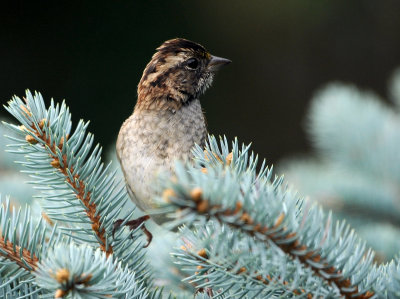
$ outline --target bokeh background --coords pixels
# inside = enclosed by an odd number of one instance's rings
[[[242,142],[252,142],[255,151],[272,163],[296,153],[307,152],[310,148],[304,129],[304,118],[314,91],[329,81],[336,80],[353,83],[374,90],[384,98],[387,92],[387,80],[391,73],[400,63],[400,2],[396,0],[378,1],[373,0],[287,1],[141,1],[112,0],[91,2],[58,1],[41,4],[35,1],[9,1],[0,8],[0,103],[4,104],[14,94],[22,96],[26,88],[41,92],[47,101],[52,97],[58,101],[66,98],[76,122],[80,118],[91,121],[90,129],[102,145],[109,146],[115,141],[120,125],[132,112],[136,99],[136,87],[144,68],[157,46],[165,40],[174,37],[184,37],[201,43],[218,56],[228,57],[234,62],[219,73],[213,86],[202,98],[208,121],[210,133],[225,134],[230,138],[237,136]],[[0,117],[5,116],[5,111],[1,108]]]

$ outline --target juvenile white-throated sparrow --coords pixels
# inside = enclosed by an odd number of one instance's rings
[[[123,124],[118,135],[117,146],[117,154],[124,174],[129,195],[138,207],[144,212],[155,207],[154,182],[159,171],[172,170],[175,160],[186,160],[190,158],[192,149],[195,144],[203,145],[207,134],[206,123],[199,98],[212,83],[214,74],[221,66],[231,62],[230,60],[211,55],[203,46],[188,40],[180,38],[176,38],[165,42],[159,47],[146,67],[138,86],[138,99],[132,115]],[[134,228],[149,217],[145,216],[126,223]],[[163,217],[155,215],[151,217],[158,223],[163,222]],[[121,224],[123,220],[118,220],[115,225]],[[145,232],[149,233],[145,228]]]

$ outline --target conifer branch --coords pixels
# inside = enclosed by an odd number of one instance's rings
[[[37,122],[32,117],[31,109],[26,98],[24,98],[26,104],[20,104],[20,108],[27,118],[28,122],[27,121],[28,126],[23,125],[19,128],[26,133],[25,140],[32,145],[37,144],[47,151],[50,159],[49,164],[60,172],[64,177],[65,182],[69,185],[74,192],[78,201],[79,199],[85,208],[85,212],[91,223],[91,228],[96,235],[99,242],[100,247],[102,251],[106,252],[107,256],[113,253],[113,249],[111,244],[106,246],[105,230],[99,215],[96,204],[91,197],[91,192],[87,192],[85,189],[85,183],[75,171],[67,159],[67,155],[63,149],[64,143],[67,142],[69,135],[67,134],[56,139],[52,138],[48,132],[50,132],[52,124],[48,120],[44,118]]]
[[[37,267],[38,261],[39,261],[35,254],[33,254],[25,248],[21,248],[20,246],[16,245],[9,241],[7,241],[2,237],[0,237],[0,255],[9,260],[16,263],[20,267],[28,271],[34,271]]]
[[[243,299],[246,293],[246,298],[263,298],[267,296],[276,295],[277,297],[312,296],[328,298],[337,297],[337,292],[328,288],[326,283],[314,275],[311,269],[304,268],[299,261],[290,259],[278,249],[266,248],[264,244],[245,234],[243,235],[228,227],[211,220],[205,224],[197,224],[194,230],[182,229],[182,245],[178,253],[174,253],[178,264],[186,271],[190,273],[188,280],[195,284],[198,289],[212,289],[218,294],[225,294]]]
[[[51,248],[60,241],[60,237],[56,235],[54,229],[50,234],[41,219],[36,224],[30,213],[29,207],[23,213],[20,208],[17,213],[14,209],[10,208],[10,202],[7,197],[5,202],[0,200],[0,259],[2,267],[0,269],[1,285],[8,288],[0,289],[0,293],[8,297],[13,298],[17,296],[21,298],[25,295],[39,292],[40,288],[33,284],[34,279],[33,272],[37,270],[41,259],[47,252],[47,250]]]
[[[47,109],[39,92],[34,95],[27,91],[24,101],[17,97],[13,98],[5,108],[20,122],[21,126],[5,123],[16,135],[7,137],[14,142],[8,145],[13,153],[24,155],[24,161],[20,162],[27,169],[26,172],[34,179],[30,183],[42,193],[44,201],[43,207],[47,216],[51,221],[59,223],[59,229],[64,234],[74,239],[78,243],[90,243],[94,246],[98,246],[109,257],[112,253],[120,258],[122,262],[133,267],[138,274],[137,279],[148,279],[149,269],[143,259],[145,254],[140,245],[135,243],[139,235],[137,230],[129,233],[125,230],[120,230],[112,238],[112,233],[114,222],[121,217],[120,213],[128,198],[125,187],[116,176],[116,171],[110,172],[111,164],[103,165],[101,157],[102,148],[98,145],[92,149],[94,138],[92,134],[86,132],[88,125],[81,120],[73,132],[70,110],[63,101],[61,105],[53,103],[53,99]]]
[[[61,158],[56,153],[61,153],[64,143],[64,138],[68,138],[68,135],[61,137],[60,142],[57,144],[51,141],[50,137],[46,135],[43,129],[44,125],[50,128],[50,124],[44,118],[39,124],[40,130],[37,129],[32,122],[32,126],[28,130],[31,135],[27,135],[26,139],[35,142],[37,138],[31,139],[33,134],[43,141],[42,146],[48,149],[50,157],[54,157],[50,164],[53,167],[59,171],[64,177],[66,183],[70,185],[75,192],[77,200],[80,200],[85,207],[85,213],[92,223],[91,227],[96,236],[99,241],[100,249],[105,252],[108,256],[113,253],[113,248],[111,244],[106,246],[105,230],[99,215],[96,204],[94,203],[90,192],[85,192],[85,182],[81,180],[79,174],[75,173],[73,167],[70,167],[65,153]],[[27,110],[30,107],[26,107]]]
[[[69,295],[74,298],[80,298],[88,296],[92,298],[130,298],[141,299],[146,298],[147,292],[143,285],[136,280],[136,276],[134,272],[130,271],[127,267],[123,268],[119,262],[111,257],[107,257],[105,252],[98,249],[95,252],[92,247],[84,245],[78,246],[72,243],[68,245],[60,245],[55,247],[49,252],[47,257],[41,261],[37,271],[34,273],[40,286],[54,294],[55,298],[65,297]]]
[[[305,245],[300,243],[295,232],[289,232],[285,226],[280,226],[286,216],[282,214],[277,218],[274,226],[268,227],[254,221],[247,211],[241,205],[238,201],[235,210],[225,209],[220,205],[212,205],[205,199],[201,197],[192,198],[195,202],[197,206],[188,208],[193,212],[207,217],[210,215],[222,224],[230,226],[235,229],[242,231],[262,242],[268,243],[266,242],[271,241],[284,252],[292,257],[300,260],[306,267],[310,267],[320,277],[332,285],[333,283],[341,289],[341,294],[346,298],[367,299],[373,296],[373,292],[368,291],[363,294],[359,294],[358,286],[352,284],[351,279],[342,276],[342,271],[333,266],[315,250],[311,250]],[[266,284],[272,280],[267,278],[259,277],[254,278]],[[247,272],[245,267],[240,267],[238,274]],[[227,216],[232,216],[232,220],[228,220]],[[300,293],[296,289],[293,293]]]
[[[232,276],[241,276],[246,277],[242,280],[247,280],[247,283],[251,282],[252,284],[251,289],[257,292],[257,287],[253,284],[262,284],[266,286],[274,285],[273,291],[281,296],[286,295],[302,295],[309,299],[313,298],[312,294],[307,292],[303,289],[290,289],[290,282],[281,278],[279,275],[275,278],[268,274],[264,275],[256,273],[252,273],[242,264],[236,263],[230,267],[221,263],[223,261],[211,261],[205,249],[203,248],[196,253],[192,252],[191,248],[191,244],[186,244],[181,246],[181,254],[174,254],[179,259],[183,259],[182,257],[190,256],[197,264],[195,274],[185,279],[190,281],[192,279],[197,281],[202,280],[205,282],[200,285],[195,285],[200,291],[204,292],[204,288],[208,287],[210,288],[215,287],[214,282],[209,280],[209,275],[211,271],[217,271],[218,268],[222,270],[221,272],[224,273],[228,272]],[[259,289],[257,293],[261,294],[263,290]],[[241,292],[248,292],[244,287]],[[237,277],[237,285],[241,279]],[[236,294],[237,296],[241,296],[241,294]],[[281,288],[277,291],[277,287]]]
[[[304,193],[327,209],[332,209],[338,219],[346,219],[357,231],[378,253],[376,260],[389,260],[397,254],[400,248],[397,241],[400,237],[400,207],[399,203],[400,163],[399,147],[400,135],[400,116],[398,106],[387,105],[376,93],[352,85],[336,82],[328,84],[316,92],[310,103],[310,108],[307,114],[307,132],[314,149],[314,154],[287,160],[280,165],[280,169],[288,180]],[[400,79],[399,72],[392,82],[393,97],[400,98]]]
[[[265,250],[273,244],[293,259],[301,262],[303,266],[312,269],[318,277],[339,291],[340,296],[347,298],[371,298],[375,293],[370,291],[371,283],[377,277],[368,277],[373,255],[371,250],[365,252],[365,246],[344,223],[338,223],[334,230],[329,217],[327,221],[322,211],[316,206],[308,208],[302,207],[302,200],[289,189],[282,186],[282,178],[276,178],[271,182],[271,169],[264,168],[264,162],[258,174],[256,171],[257,157],[248,154],[248,147],[243,146],[240,152],[236,141],[233,145],[233,159],[225,159],[230,154],[226,140],[221,140],[221,149],[215,138],[211,137],[206,151],[214,155],[205,155],[199,147],[195,152],[196,165],[194,167],[177,165],[175,179],[166,183],[164,193],[165,209],[169,209],[176,218],[170,225],[186,224],[190,225],[199,221],[203,224],[208,220],[216,220],[224,226],[228,226],[239,233],[247,235],[264,244]],[[326,223],[325,227],[316,224]],[[206,174],[202,169],[207,168]]]

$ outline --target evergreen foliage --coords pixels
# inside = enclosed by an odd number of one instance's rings
[[[10,203],[8,198],[2,202],[0,209],[0,228],[1,232],[0,241],[0,247],[1,265],[0,274],[2,282],[0,294],[13,298],[21,297],[27,295],[34,297],[38,293],[38,289],[33,283],[34,279],[31,273],[35,271],[42,258],[53,245],[59,242],[53,231],[49,230],[41,219],[35,226],[35,222],[31,217],[29,208],[22,212],[20,208],[18,212],[14,209],[10,209]]]
[[[198,146],[195,151],[195,164],[183,166],[178,164],[176,168],[176,177],[166,182],[163,200],[168,202],[162,210],[171,212],[172,224],[176,225],[185,224],[189,226],[196,224],[201,236],[209,235],[208,247],[201,248],[197,247],[200,242],[190,243],[181,249],[186,253],[184,260],[195,266],[200,266],[206,269],[200,278],[194,271],[193,279],[209,286],[223,283],[229,295],[242,297],[247,293],[250,298],[262,294],[264,298],[273,284],[279,284],[274,289],[286,296],[289,291],[295,295],[308,294],[336,297],[344,296],[356,298],[367,298],[373,295],[371,291],[378,288],[372,283],[377,279],[378,273],[372,262],[373,254],[345,223],[333,223],[330,216],[326,217],[318,205],[305,205],[302,199],[283,184],[283,179],[278,177],[272,178],[272,170],[263,166],[257,171],[257,156],[248,153],[249,147],[244,145],[240,150],[237,141],[233,143],[231,155],[226,139],[219,144],[215,138],[211,137],[204,153]],[[220,249],[222,243],[234,251],[225,251],[231,263],[221,263],[219,268],[217,262],[224,259]],[[239,278],[223,279],[217,274],[222,268],[227,278],[235,274],[246,278],[242,285],[238,284]],[[201,231],[211,221],[212,226],[221,225],[214,233]],[[207,267],[200,262],[200,257],[207,260],[211,264]],[[252,283],[257,283],[262,287],[262,291],[255,288]],[[217,235],[222,239],[218,242]],[[223,230],[230,230],[223,234]]]
[[[111,237],[114,222],[121,213],[121,207],[125,204],[127,197],[123,184],[115,181],[115,174],[108,171],[109,166],[104,167],[101,158],[101,147],[97,146],[91,151],[94,136],[86,133],[87,123],[80,121],[73,133],[70,113],[65,103],[55,105],[53,100],[47,110],[40,94],[31,95],[28,91],[25,100],[15,97],[6,108],[22,125],[18,126],[5,123],[16,134],[8,138],[14,142],[9,145],[11,153],[23,155],[24,160],[17,163],[22,164],[32,179],[31,183],[39,190],[43,206],[44,217],[51,224],[57,221],[56,234],[69,240],[60,245],[66,251],[69,242],[89,245],[94,249],[99,248],[107,257],[112,255],[125,267],[136,274],[128,279],[137,283],[136,294],[126,293],[127,298],[143,294],[140,284],[151,285],[147,264],[143,257],[145,253],[142,247],[143,241],[138,241],[136,232],[130,233],[124,230],[117,232],[115,239]],[[83,286],[89,288],[98,282],[98,275],[94,275],[84,284],[63,284],[56,294],[79,298],[87,290],[77,290]],[[103,265],[103,281],[101,285],[112,297],[121,293],[115,286],[124,278],[122,274],[109,281],[105,280],[104,270],[110,265],[105,264],[104,259],[97,258],[97,262]],[[32,254],[32,245],[26,246],[37,241],[36,237],[28,235],[21,248]],[[48,286],[42,272],[40,281],[39,286]],[[70,263],[67,269],[70,273],[75,273],[74,264]],[[46,250],[46,254],[61,254],[57,251]],[[79,250],[70,249],[71,253],[79,255]],[[29,225],[29,221],[24,218],[23,226]],[[35,272],[29,271],[31,281]],[[7,216],[1,220],[8,224]],[[57,274],[58,268],[54,268],[52,272]],[[17,233],[14,238],[22,238]],[[49,242],[43,237],[41,242]],[[16,229],[16,223],[11,229]],[[53,266],[58,267],[56,262]]]
[[[345,221],[335,221],[330,213],[325,213],[319,205],[306,200],[286,185],[282,177],[276,176],[264,161],[259,165],[258,157],[250,151],[250,146],[241,145],[235,140],[230,147],[225,137],[218,140],[210,135],[205,150],[197,146],[194,150],[194,162],[186,165],[177,163],[174,174],[163,174],[157,187],[159,207],[153,213],[166,213],[170,220],[165,224],[169,229],[179,227],[178,238],[159,243],[156,250],[147,252],[140,228],[130,232],[123,228],[112,237],[113,223],[120,218],[128,219],[133,214],[126,210],[127,192],[110,164],[103,165],[100,145],[92,148],[93,136],[86,132],[88,124],[81,120],[73,131],[69,109],[64,102],[60,105],[53,102],[46,108],[41,95],[27,92],[25,99],[14,97],[6,108],[22,125],[5,124],[11,129],[9,151],[19,155],[20,163],[31,178],[31,183],[38,191],[42,210],[32,218],[28,209],[17,213],[7,200],[2,202],[0,213],[1,234],[0,239],[1,280],[0,293],[10,298],[200,298],[394,298],[399,295],[400,272],[399,259],[378,267],[374,262],[374,253]],[[155,254],[163,258],[170,242],[176,242],[172,257],[176,267],[169,281],[177,282],[181,278],[187,283],[181,290],[177,287],[157,288],[162,285],[147,261]],[[170,263],[165,261],[163,271],[168,273]],[[159,233],[154,239],[157,243],[162,237]]]
[[[400,145],[400,72],[398,69],[390,81],[390,97],[394,104],[388,105],[373,92],[361,90],[352,85],[337,83],[328,85],[317,93],[312,101],[307,124],[308,131],[315,148],[315,156],[288,160],[282,164],[280,169],[294,186],[327,208],[333,210],[339,219],[347,219],[359,233],[378,253],[378,260],[389,260],[399,252],[400,248],[400,153],[399,149]]]
[[[134,273],[129,270],[127,266],[123,267],[111,257],[107,259],[106,253],[98,249],[93,253],[93,248],[86,245],[77,246],[72,243],[68,246],[59,246],[49,251],[46,258],[41,263],[38,269],[34,272],[38,285],[44,289],[56,295],[56,297],[62,297],[70,290],[70,296],[76,298],[92,297],[93,298],[109,298],[110,294],[115,298],[133,298],[137,299],[146,298],[147,294],[143,285],[138,284]],[[54,273],[54,269],[59,269],[55,272]]]

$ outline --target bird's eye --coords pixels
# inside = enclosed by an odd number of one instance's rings
[[[195,58],[191,58],[187,60],[187,66],[191,69],[196,69],[198,67],[199,63],[199,61]]]

